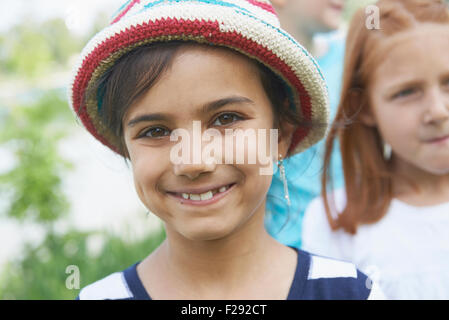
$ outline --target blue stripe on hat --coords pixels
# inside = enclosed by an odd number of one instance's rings
[[[122,5],[121,6],[121,7],[113,13],[110,20],[112,21],[113,20],[118,16],[121,12],[131,1],[132,0],[128,0]]]

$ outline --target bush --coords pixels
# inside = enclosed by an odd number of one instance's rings
[[[128,244],[118,237],[106,232],[80,232],[75,230],[59,235],[52,233],[48,234],[43,242],[36,246],[26,245],[23,252],[24,258],[7,263],[0,278],[0,299],[53,299],[57,300],[66,299],[75,299],[82,288],[116,271],[120,271],[141,260],[158,246],[166,238],[163,229],[151,234],[141,240]],[[73,273],[69,266],[75,266],[79,271],[79,288],[71,288],[71,284],[76,286],[77,281],[70,281],[70,277]],[[94,245],[90,244],[93,240]]]

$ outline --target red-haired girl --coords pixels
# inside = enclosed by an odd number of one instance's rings
[[[449,298],[449,178],[449,10],[443,0],[380,0],[370,12],[379,12],[378,29],[373,22],[376,16],[367,16],[363,9],[356,14],[351,23],[347,40],[341,103],[336,118],[336,123],[331,131],[326,144],[325,170],[322,181],[323,195],[312,202],[305,214],[303,240],[305,249],[315,253],[351,261],[368,273],[374,274],[388,298]],[[330,194],[326,193],[329,180],[329,159],[334,141],[338,137],[340,141],[346,188]]]

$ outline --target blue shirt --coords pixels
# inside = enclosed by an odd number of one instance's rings
[[[383,299],[384,297],[377,284],[372,282],[365,274],[361,272],[351,263],[310,254],[301,250],[295,249],[298,255],[296,271],[286,300],[358,300]],[[149,294],[146,290],[137,272],[137,266],[139,262],[132,265],[123,271],[114,273],[83,288],[76,300],[152,300]]]
[[[301,240],[302,220],[307,206],[313,199],[321,194],[321,178],[323,167],[325,140],[323,140],[301,153],[284,160],[285,172],[287,179],[291,205],[288,209],[284,196],[283,184],[278,169],[274,176],[267,196],[265,225],[268,232],[275,238],[283,244],[299,248],[301,247]],[[328,50],[325,55],[316,59],[325,77],[329,89],[330,109],[330,121],[334,119],[338,106],[342,78],[345,46],[343,37],[337,37],[333,33],[322,37],[328,44]],[[344,180],[338,140],[334,146],[331,158],[331,169],[334,188],[344,187]]]

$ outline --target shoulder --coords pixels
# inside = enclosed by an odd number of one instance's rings
[[[303,218],[302,235],[303,249],[315,253],[323,254],[327,256],[332,255],[329,247],[330,243],[335,243],[336,238],[346,237],[345,233],[341,230],[333,231],[329,223],[324,204],[323,198],[320,196],[311,201],[306,210]],[[328,195],[328,200],[330,208],[331,214],[334,218],[344,209],[346,202],[346,195],[344,189],[339,189]]]
[[[346,192],[345,188],[338,188],[327,194],[327,198],[332,212],[335,216],[337,213],[342,211],[346,205]],[[312,200],[307,209],[308,210],[319,210],[324,211],[324,200],[322,196],[318,196]]]
[[[119,272],[116,272],[107,276],[106,277],[91,284],[85,287],[81,290],[77,299],[82,300],[121,300],[132,299],[133,296],[129,288],[124,275],[123,271]]]
[[[326,228],[329,224],[327,218],[323,197],[322,196],[318,196],[311,201],[307,207],[304,214],[304,225],[315,228]],[[330,209],[330,212],[333,218],[337,217],[339,213],[343,211],[346,205],[346,193],[344,188],[340,188],[328,194],[327,198]]]
[[[368,276],[356,268],[355,264],[345,261],[312,254],[300,249],[299,254],[308,265],[304,264],[302,266],[305,271],[304,278],[304,283],[302,299],[311,300],[355,300],[378,299],[382,299],[383,295],[378,286],[369,279]]]

